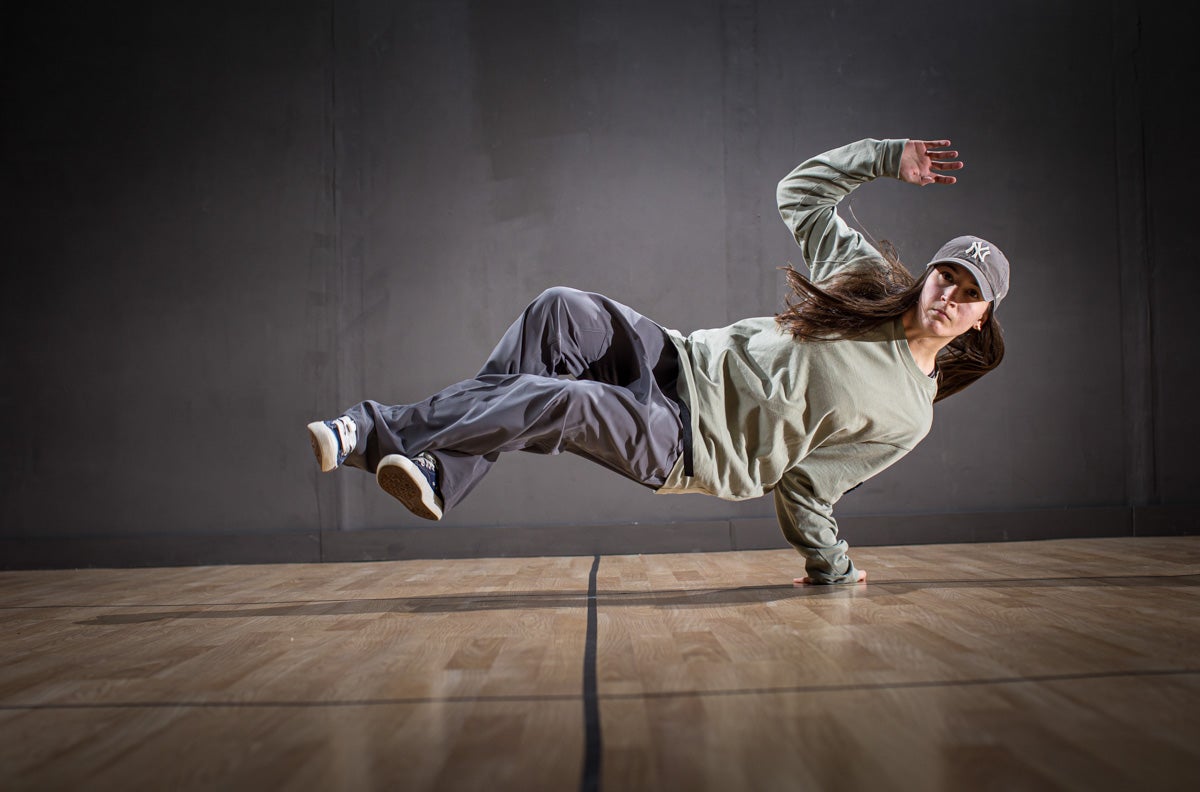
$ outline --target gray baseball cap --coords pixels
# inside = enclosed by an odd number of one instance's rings
[[[958,263],[970,271],[977,281],[986,300],[993,303],[993,310],[997,309],[1002,298],[1007,294],[1009,287],[1009,263],[1007,257],[994,245],[978,236],[966,235],[954,238],[943,245],[929,263],[928,267],[943,262]]]

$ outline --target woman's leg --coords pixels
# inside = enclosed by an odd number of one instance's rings
[[[369,400],[346,411],[358,427],[358,444],[345,463],[371,471],[389,454],[412,456],[427,451],[437,459],[444,509],[455,505],[481,480],[501,451],[514,450],[577,453],[653,488],[662,484],[682,449],[681,438],[688,428],[673,391],[679,360],[663,328],[623,305],[601,295],[556,286],[536,298],[506,332],[475,379],[462,382],[414,405],[385,406]]]
[[[519,450],[545,454],[576,453],[654,489],[663,484],[681,451],[682,433],[677,409],[665,399],[641,402],[627,389],[605,383],[554,378],[525,374],[486,375],[460,382],[417,404],[390,406],[368,401],[359,406],[373,425],[363,457],[368,470],[372,459],[381,460],[394,453],[409,457],[425,452],[435,453],[440,463],[447,451],[460,458],[480,457],[493,460],[501,452]],[[438,473],[444,509],[461,500],[479,478],[463,480],[446,476],[446,467]]]

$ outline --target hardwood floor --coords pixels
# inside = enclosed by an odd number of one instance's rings
[[[853,554],[871,582],[851,587],[793,587],[802,563],[792,551],[173,568],[0,572],[0,787],[7,789],[101,789],[876,790],[1200,789],[1200,537],[1145,538],[859,548]]]

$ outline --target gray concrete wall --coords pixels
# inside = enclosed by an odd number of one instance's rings
[[[956,4],[868,2],[384,2],[376,0],[298,1],[18,10],[6,28],[4,154],[9,300],[5,316],[2,548],[8,565],[318,559],[335,557],[588,550],[589,534],[609,552],[701,545],[775,543],[771,502],[658,496],[577,458],[512,455],[433,534],[357,471],[317,474],[303,426],[362,399],[411,402],[474,372],[513,317],[544,287],[560,284],[601,291],[682,332],[776,311],[785,297],[777,267],[801,259],[774,206],[774,183],[803,157],[861,137],[951,137],[967,164],[956,187],[918,189],[885,179],[862,188],[848,207],[871,235],[894,242],[914,270],[949,236],[974,232],[996,241],[1014,262],[1013,291],[1000,312],[1009,348],[1002,368],[938,408],[933,433],[907,458],[845,498],[839,509],[851,543],[953,540],[956,514],[987,515],[988,529],[959,539],[1043,536],[1191,530],[1197,491],[1194,345],[1190,344],[1191,172],[1176,96],[1197,78],[1177,14],[1152,3],[1021,2]]]

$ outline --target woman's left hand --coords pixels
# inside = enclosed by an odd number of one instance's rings
[[[950,140],[909,140],[906,144],[902,155],[900,167],[900,177],[903,181],[920,186],[936,183],[949,185],[957,182],[955,177],[941,174],[941,172],[961,169],[964,163],[956,160],[958,152],[954,150],[933,150],[947,148],[950,144]]]

